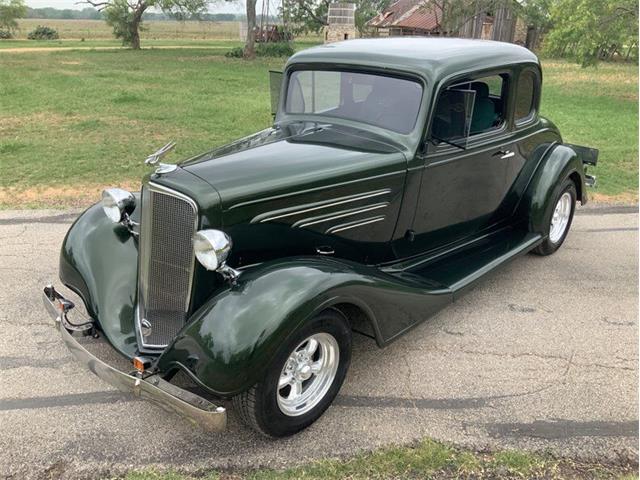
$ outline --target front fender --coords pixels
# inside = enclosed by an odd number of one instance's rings
[[[522,216],[528,219],[528,227],[530,232],[545,233],[551,210],[555,207],[554,202],[563,181],[570,177],[577,183],[576,188],[582,199],[582,204],[586,203],[586,194],[583,164],[577,153],[570,147],[559,143],[550,147],[548,152],[544,155],[536,169],[522,199],[520,206]]]
[[[118,351],[129,358],[135,356],[137,346],[134,325],[135,306],[137,287],[138,246],[134,237],[123,225],[115,224],[106,217],[100,204],[96,204],[85,211],[70,228],[63,243],[60,255],[59,276],[63,284],[78,294],[82,299],[90,316],[97,321],[105,336]],[[133,219],[137,221],[137,215],[135,211]]]
[[[157,366],[162,372],[181,368],[200,384],[216,394],[229,397],[248,389],[260,380],[280,346],[304,323],[324,309],[343,303],[355,305],[365,312],[372,324],[379,344],[384,344],[398,334],[452,301],[451,293],[410,274],[406,277],[388,274],[376,268],[336,259],[309,257],[274,261],[243,272],[236,285],[225,289],[200,308],[158,361]]]

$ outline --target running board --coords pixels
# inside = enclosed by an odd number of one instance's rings
[[[487,237],[466,247],[437,258],[430,262],[422,263],[414,268],[410,268],[405,271],[435,283],[441,285],[455,295],[460,293],[475,284],[479,279],[513,259],[528,252],[539,244],[543,239],[542,235],[514,229],[505,229]]]

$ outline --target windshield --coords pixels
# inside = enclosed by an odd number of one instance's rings
[[[416,81],[374,74],[334,71],[297,70],[290,74],[285,107],[286,114],[320,114],[326,116],[358,121],[377,126],[404,134],[410,133],[415,128],[422,95],[422,85]]]

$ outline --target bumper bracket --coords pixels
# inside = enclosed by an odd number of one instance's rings
[[[221,406],[217,406],[201,396],[179,387],[164,380],[157,374],[145,375],[138,373],[129,374],[121,371],[100,360],[80,344],[72,335],[72,331],[93,331],[94,325],[94,320],[87,320],[80,323],[71,323],[67,317],[68,312],[74,308],[74,303],[66,299],[49,284],[44,288],[43,299],[46,309],[54,319],[63,340],[70,351],[79,362],[100,378],[123,392],[148,400],[171,412],[177,413],[199,426],[208,431],[223,431],[226,427],[226,409]]]

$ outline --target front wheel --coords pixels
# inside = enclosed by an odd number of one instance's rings
[[[347,321],[339,312],[328,310],[317,316],[283,344],[269,367],[263,379],[248,391],[233,398],[234,406],[243,422],[266,436],[281,437],[291,435],[307,427],[320,417],[329,406],[337,394],[344,380],[350,362],[351,352],[351,331]]]
[[[550,255],[560,248],[566,238],[571,225],[575,209],[577,195],[575,185],[571,179],[567,179],[563,183],[555,200],[555,204],[550,216],[547,221],[547,234],[545,240],[532,251],[539,255]]]

